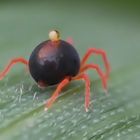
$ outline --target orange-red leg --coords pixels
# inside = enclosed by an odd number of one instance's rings
[[[91,48],[89,49],[88,49],[87,53],[86,53],[81,62],[81,69],[85,64],[85,63],[92,54],[97,54],[102,56],[106,70],[106,77],[108,78],[109,77],[110,69],[111,69],[110,66],[109,62],[106,55],[106,52],[103,50],[101,49]]]
[[[25,59],[21,57],[13,59],[12,59],[2,72],[0,72],[0,80],[2,80],[8,73],[13,66],[17,63],[21,63],[26,65],[27,67],[28,65],[28,61]]]
[[[45,107],[45,111],[49,110],[47,109],[50,108],[59,95],[62,89],[70,82],[69,78],[65,78],[62,82],[60,82],[58,86],[57,87],[57,88],[50,99],[48,100]]]
[[[73,80],[79,80],[83,79],[85,82],[86,89],[85,94],[85,111],[88,112],[88,110],[90,102],[90,80],[88,76],[89,75],[82,73],[84,74],[81,74],[73,78]]]
[[[102,71],[97,64],[89,64],[85,65],[81,68],[80,73],[82,73],[89,69],[91,69],[96,70],[100,77],[102,81],[102,85],[106,93],[107,91],[107,78],[103,73]]]
[[[70,37],[66,39],[66,43],[67,42],[72,45],[74,44],[73,41],[74,40]]]

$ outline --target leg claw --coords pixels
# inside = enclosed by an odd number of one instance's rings
[[[104,89],[105,95],[108,96],[109,94],[107,89]]]
[[[89,112],[89,109],[87,108],[84,109],[86,110],[84,111]]]
[[[46,111],[47,113],[48,109],[47,106],[46,108],[45,106],[44,111]]]

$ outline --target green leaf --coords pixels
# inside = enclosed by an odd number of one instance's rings
[[[34,47],[44,40],[48,39],[48,33],[50,30],[55,28],[59,30],[63,39],[65,39],[71,35],[74,40],[74,44],[79,53],[80,57],[82,58],[88,48],[93,46],[104,49],[107,53],[112,69],[108,85],[109,93],[108,97],[105,95],[101,85],[101,81],[96,73],[91,70],[87,72],[90,76],[91,82],[91,99],[90,110],[87,114],[84,109],[84,98],[85,86],[82,81],[73,81],[64,89],[59,97],[52,107],[46,113],[44,110],[44,104],[48,98],[49,99],[57,86],[49,87],[45,90],[39,89],[22,65],[16,65],[4,79],[0,83],[0,140],[74,140],[91,140],[104,139],[111,140],[118,139],[122,140],[126,139],[130,140],[135,139],[135,140],[140,139],[140,90],[139,86],[140,74],[140,54],[140,20],[139,15],[140,11],[138,1],[134,0],[133,2],[129,1],[126,2],[122,1],[87,1],[83,2],[67,1],[56,2],[52,1],[24,1],[20,3],[19,1],[0,2],[0,59],[0,72],[10,59],[18,56],[22,56],[28,59]],[[90,58],[89,62],[98,63],[104,71],[103,60],[97,56]]]

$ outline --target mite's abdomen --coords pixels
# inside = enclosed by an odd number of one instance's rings
[[[53,42],[48,40],[40,44],[35,48],[30,57],[29,62],[29,68],[31,75],[36,82],[42,81],[44,83],[48,85],[53,85],[58,83],[63,80],[66,76],[68,76],[72,77],[78,74],[80,67],[80,59],[78,54],[74,47],[68,43],[64,41],[60,40],[57,42]]]

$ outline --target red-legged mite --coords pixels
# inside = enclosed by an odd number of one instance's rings
[[[40,87],[46,87],[50,85],[54,85],[57,84],[57,87],[51,98],[46,102],[45,109],[46,110],[52,106],[52,105],[59,95],[62,89],[67,85],[73,80],[79,80],[83,79],[85,82],[85,110],[88,111],[90,100],[90,81],[89,76],[84,72],[90,69],[96,70],[100,77],[102,81],[102,85],[105,91],[107,91],[107,82],[109,75],[110,71],[110,67],[109,62],[106,56],[106,52],[104,50],[100,49],[92,48],[88,49],[81,61],[80,60],[79,56],[76,50],[73,46],[71,42],[62,40],[60,39],[60,35],[58,31],[54,30],[49,33],[49,40],[43,42],[38,45],[33,51],[30,56],[29,61],[21,57],[13,59],[10,62],[6,67],[0,74],[0,80],[2,80],[10,70],[14,64],[19,63],[25,64],[28,68],[29,66],[29,71],[32,77]],[[91,63],[87,63],[88,58],[93,54],[97,54],[102,56],[106,70],[106,72],[102,71],[97,64]]]

